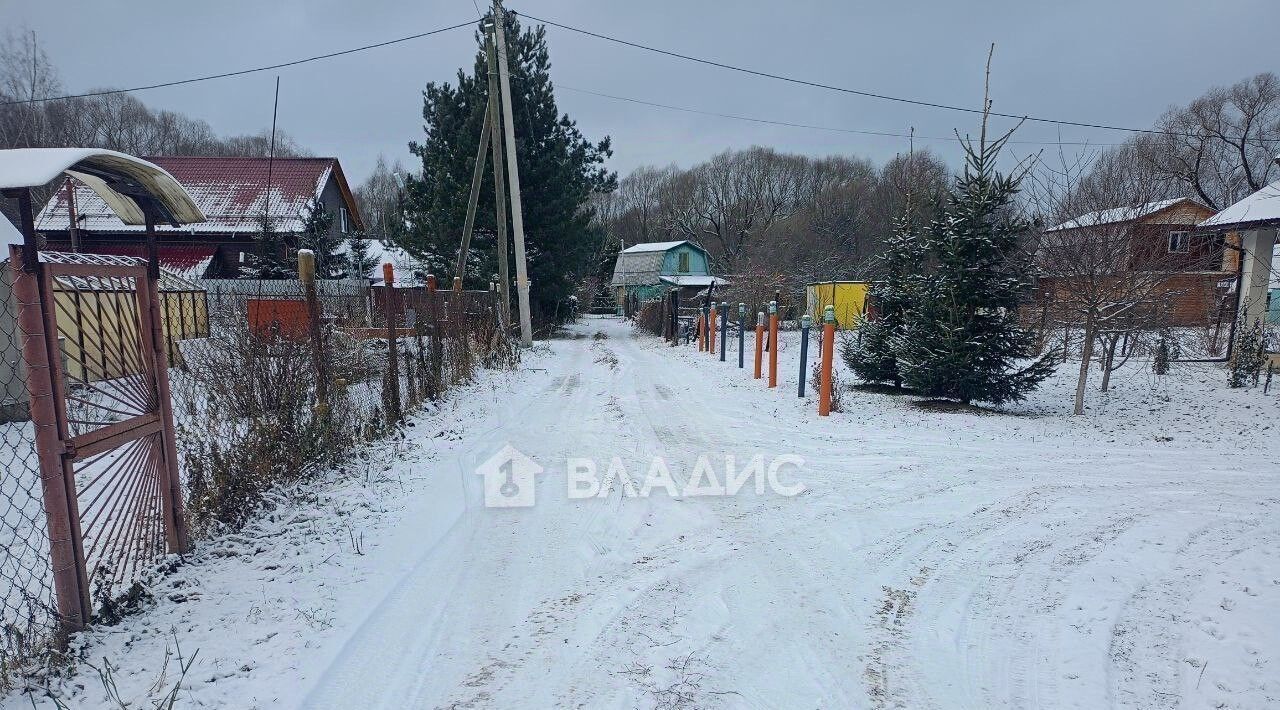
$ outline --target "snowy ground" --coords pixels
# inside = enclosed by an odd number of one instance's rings
[[[199,649],[179,695],[181,706],[242,708],[577,707],[1263,707],[1280,705],[1280,396],[1225,389],[1224,374],[1212,365],[1184,365],[1162,379],[1135,363],[1116,374],[1116,392],[1090,393],[1089,416],[1070,417],[1071,372],[1051,382],[1013,414],[923,411],[906,398],[849,391],[843,413],[819,420],[814,401],[795,397],[797,336],[787,335],[779,390],[691,348],[672,349],[609,318],[579,325],[578,337],[542,345],[519,373],[491,373],[365,463],[288,494],[276,512],[240,535],[205,544],[196,561],[161,583],[153,609],[82,639],[88,660],[100,669],[107,658],[121,698],[136,701],[161,695],[176,682],[175,638],[187,660]],[[620,459],[630,475],[642,479],[654,456],[665,456],[675,479],[685,482],[698,456],[753,455],[800,455],[805,464],[785,475],[808,489],[794,498],[748,490],[734,497],[567,498],[567,458]],[[476,467],[508,443],[544,467],[533,508],[485,509]],[[70,707],[110,707],[98,673],[86,664],[57,690]],[[30,708],[30,698],[13,694],[0,708]]]

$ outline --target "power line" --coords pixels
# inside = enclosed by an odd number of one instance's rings
[[[982,114],[984,110],[929,101],[907,98],[832,85],[785,75],[756,70],[650,46],[560,23],[522,12],[517,14],[547,25],[611,42],[676,58],[737,72],[810,87],[899,103],[977,114]],[[1136,133],[1181,136],[1195,136],[1186,133],[1085,122],[1064,120],[991,111],[989,115],[1000,117],[1050,124]]]
[[[897,138],[911,138],[911,134],[877,130],[845,128],[793,122],[718,112],[668,104],[612,94],[556,83],[556,88],[589,95],[646,106],[682,112],[770,125],[844,133]],[[1041,145],[1084,146],[1114,146],[1120,144],[1082,141],[1053,141],[1013,140],[1009,143]],[[923,136],[918,134],[913,137],[920,139],[954,142],[960,140],[954,136]]]
[[[384,47],[410,41],[473,25],[475,19],[457,24],[390,40],[334,52],[299,59],[277,64],[154,84],[123,89],[111,89],[77,94],[46,97],[0,102],[0,106],[39,103],[80,98],[85,98],[134,92],[189,84],[217,79],[233,77],[291,67],[311,62],[338,57]]]

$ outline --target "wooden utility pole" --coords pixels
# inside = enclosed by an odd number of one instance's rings
[[[522,345],[528,347],[532,345],[532,332],[530,308],[530,285],[528,279],[519,178],[514,131],[508,61],[504,27],[505,13],[500,0],[493,0],[495,36],[498,61],[502,114],[509,181],[511,192],[512,220],[516,268],[517,293]]]
[[[496,209],[498,276],[498,285],[500,305],[499,312],[503,329],[508,333],[511,321],[510,304],[510,282],[508,260],[507,208],[504,170],[502,162],[503,156],[503,141],[501,131],[496,129],[500,121],[498,68],[492,32],[485,37],[488,66],[488,111],[493,120],[490,144],[493,168]]]
[[[456,278],[464,278],[467,258],[474,225],[475,216],[490,136],[493,123],[492,111],[490,106],[485,113],[473,171],[468,204],[455,274]]]

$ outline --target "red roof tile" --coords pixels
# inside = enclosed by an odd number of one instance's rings
[[[190,194],[208,219],[206,223],[189,225],[180,230],[201,233],[256,232],[261,213],[266,205],[280,231],[301,231],[302,216],[309,201],[320,196],[331,175],[337,178],[339,188],[348,202],[353,202],[337,158],[290,158],[222,157],[160,156],[145,158],[167,170]],[[77,184],[75,199],[81,228],[92,232],[115,232],[138,231],[143,228],[125,226],[95,193],[83,185]],[[36,227],[45,230],[65,230],[69,224],[65,190],[60,190],[38,216]],[[175,231],[171,226],[157,225],[158,231]],[[268,185],[271,199],[267,203]]]

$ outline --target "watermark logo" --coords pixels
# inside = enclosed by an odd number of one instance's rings
[[[689,466],[671,465],[664,457],[655,456],[646,463],[627,463],[616,456],[605,462],[590,458],[569,458],[565,463],[567,498],[571,500],[606,498],[615,493],[624,498],[646,498],[660,492],[672,498],[701,497],[727,497],[753,493],[759,496],[768,493],[791,498],[806,491],[807,487],[796,479],[796,474],[803,469],[804,459],[795,455],[779,455],[767,459],[762,453],[743,460],[730,454],[720,456],[700,455]],[[477,468],[476,473],[484,477],[484,499],[486,507],[528,507],[535,504],[534,481],[536,475],[544,471],[542,466],[512,446],[507,445]]]
[[[475,473],[483,477],[484,501],[485,506],[493,508],[528,507],[535,505],[535,476],[545,470],[539,464],[512,446],[507,444],[495,454],[478,466]]]

